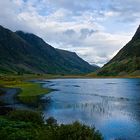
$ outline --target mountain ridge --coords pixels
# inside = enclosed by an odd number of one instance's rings
[[[57,49],[48,44],[41,38],[31,33],[26,33],[22,31],[20,31],[12,32],[11,30],[7,29],[2,26],[0,26],[0,51],[1,49],[0,56],[0,73],[41,73],[62,74],[82,74],[87,73],[93,71],[94,71],[99,68],[98,67],[94,67],[79,57],[76,53],[70,52],[65,55],[64,56],[65,52],[66,51]],[[73,59],[73,62],[70,60]]]

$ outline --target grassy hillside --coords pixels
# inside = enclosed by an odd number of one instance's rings
[[[140,25],[136,32],[131,41],[122,48],[115,57],[111,60],[105,65],[104,64],[103,68],[98,71],[97,75],[102,76],[122,76],[126,75],[133,76],[140,76]]]
[[[27,33],[25,33],[21,31],[13,32],[1,26],[0,27],[0,73],[20,74],[27,73],[31,74],[36,73],[45,74],[43,73],[56,74],[82,74],[94,71],[99,68],[97,67],[92,66],[80,58],[77,54],[72,52],[68,52],[66,56],[65,53],[66,51],[56,49],[51,46],[45,42],[44,41],[44,40],[37,36],[33,34]]]

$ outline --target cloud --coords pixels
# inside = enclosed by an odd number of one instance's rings
[[[0,9],[2,9],[0,13],[0,24],[14,31],[19,30],[23,30],[27,32],[31,32],[36,34],[43,38],[47,42],[55,47],[72,51],[75,51],[80,56],[84,59],[93,64],[97,64],[101,66],[107,62],[117,53],[119,49],[127,43],[131,38],[137,27],[139,23],[140,16],[139,14],[140,10],[139,6],[140,2],[139,0],[124,0],[126,1],[118,0],[57,0],[59,1],[53,0],[5,0],[0,2]]]

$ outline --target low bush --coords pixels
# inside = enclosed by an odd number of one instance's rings
[[[101,134],[94,128],[89,128],[91,127],[78,123],[80,122],[75,122],[72,124],[65,124],[58,125],[56,120],[53,118],[52,117],[47,119],[45,124],[44,122],[43,124],[43,117],[37,113],[36,112],[28,111],[13,111],[9,113],[9,117],[0,117],[0,139],[5,140],[101,140],[103,139]]]
[[[49,140],[101,140],[103,139],[100,133],[99,132],[98,130],[97,132],[95,128],[91,128],[85,125],[78,123],[80,122],[75,122],[72,124],[66,124],[68,125],[64,124],[66,125],[63,124],[57,127],[55,128],[57,129],[53,129],[52,134],[50,137],[51,139]]]
[[[26,122],[30,122],[38,124],[43,124],[44,123],[43,118],[43,117],[40,113],[32,111],[24,110],[15,110],[10,112],[9,112],[7,116],[8,116],[9,119],[13,120],[17,120]]]

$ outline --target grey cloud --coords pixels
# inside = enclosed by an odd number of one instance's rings
[[[86,28],[82,28],[80,31],[81,35],[80,38],[85,39],[83,38],[87,38],[87,37],[92,35],[94,33],[99,32],[96,30]]]
[[[77,33],[72,29],[68,29],[62,33],[64,33],[64,35],[68,35],[66,36],[71,37]]]

